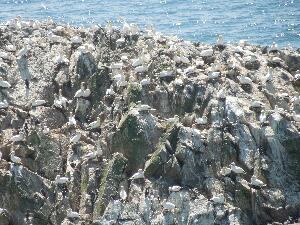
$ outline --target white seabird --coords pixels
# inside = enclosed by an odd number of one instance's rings
[[[208,74],[208,78],[211,79],[215,79],[219,77],[220,77],[221,73],[216,71],[212,72],[214,71],[210,71]]]
[[[171,211],[175,209],[176,207],[176,205],[172,203],[165,200],[164,200],[162,204],[164,210]]]
[[[68,119],[68,123],[66,123],[70,126],[76,126],[76,121],[75,117],[71,111],[69,118]]]
[[[159,76],[160,78],[167,77],[172,77],[173,75],[173,71],[170,71],[164,70],[160,72]]]
[[[81,133],[77,133],[72,137],[70,139],[70,143],[74,143],[72,144],[78,143],[81,137]]]
[[[49,134],[50,132],[50,128],[45,125],[43,128],[42,133],[45,134]]]
[[[214,203],[223,204],[225,201],[225,199],[223,195],[215,195],[217,196],[213,196],[210,200],[214,202]]]
[[[136,171],[136,173],[132,175],[132,177],[128,178],[132,180],[139,179],[144,179],[145,178],[144,175],[144,171],[141,169],[139,169],[137,173]]]
[[[230,165],[231,167],[231,171],[237,174],[243,174],[246,172],[240,167],[238,165],[237,167],[233,161]]]
[[[82,42],[83,42],[81,37],[79,36],[75,36],[70,39],[73,45],[74,44],[82,44]]]
[[[276,51],[278,51],[278,46],[274,41],[270,47],[269,52]]]
[[[59,175],[57,175],[55,179],[55,183],[58,184],[64,184],[68,182],[69,180],[69,178],[67,177],[62,177]]]
[[[226,176],[230,174],[231,173],[231,169],[228,167],[223,167],[220,171],[220,173],[222,176]]]
[[[23,56],[27,55],[30,49],[26,44],[22,49],[20,49],[18,53],[17,54],[17,55],[19,58]]]
[[[208,49],[201,51],[200,56],[203,57],[211,57],[212,56],[214,52],[213,49]]]
[[[21,158],[17,156],[15,156],[15,151],[11,151],[10,158],[10,159],[13,163],[20,164],[21,164]]]
[[[9,105],[6,99],[4,99],[4,100],[0,102],[0,109],[3,109],[8,108]]]
[[[33,107],[41,106],[47,103],[46,102],[45,100],[37,99],[39,100],[34,100],[36,101],[32,102],[31,106],[32,104],[32,108]]]
[[[150,79],[146,78],[144,80],[143,78],[140,82],[141,86],[143,86],[150,85],[151,81],[150,83]]]
[[[263,187],[267,185],[262,182],[264,181],[259,180],[254,174],[251,178],[251,185],[258,187]]]
[[[168,188],[169,190],[169,192],[176,192],[180,191],[182,187],[177,185],[173,186],[172,186]]]
[[[206,125],[208,122],[208,120],[206,116],[202,116],[204,117],[198,118],[195,120],[196,124],[201,125]]]
[[[21,130],[19,133],[19,134],[12,136],[11,141],[16,142],[20,142],[24,140],[25,138],[24,134]]]
[[[10,44],[9,44],[5,46],[5,50],[9,52],[15,52],[16,51],[16,47],[14,45]]]
[[[111,96],[109,95],[114,95],[115,93],[113,89],[110,88],[106,90],[106,95]]]
[[[120,188],[120,194],[119,192],[120,198],[124,201],[125,201],[127,197],[127,194],[125,189],[124,186],[121,185]]]
[[[69,64],[69,61],[66,57],[62,56],[59,52],[56,57],[54,59],[54,63],[59,64]]]
[[[218,35],[216,43],[218,45],[224,45],[224,39],[222,35]]]
[[[62,89],[59,89],[59,93],[58,98],[59,99],[61,103],[64,108],[67,108],[67,102],[68,102],[67,98],[65,98],[62,94]]]
[[[293,117],[294,121],[299,122],[300,122],[300,114],[294,114]]]
[[[68,209],[67,212],[67,217],[71,219],[79,219],[80,218],[80,214],[77,212],[73,211],[70,209]]]
[[[94,129],[99,128],[101,124],[100,117],[97,117],[96,121],[94,121],[87,125],[87,129]]]
[[[237,77],[239,81],[242,85],[251,85],[252,84],[252,80],[248,77],[241,75],[242,76],[237,76]]]
[[[265,77],[264,76],[264,81],[267,82],[268,82],[272,81],[273,77],[273,68],[269,67],[268,70],[268,71]]]
[[[89,97],[89,96],[91,93],[90,89],[86,88],[85,86],[85,82],[82,82],[81,85],[80,89],[76,92],[74,97],[77,98],[85,97]]]
[[[265,106],[266,105],[262,102],[255,100],[251,102],[251,107],[254,108],[261,108]]]
[[[10,88],[11,86],[9,83],[9,82],[2,80],[0,80],[0,87],[3,88]]]
[[[3,155],[1,151],[0,152],[0,162],[1,160]]]

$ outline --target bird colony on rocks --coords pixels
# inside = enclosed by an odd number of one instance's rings
[[[0,26],[0,225],[80,224],[161,225],[218,225],[289,224],[296,223],[300,215],[300,51],[289,46],[279,49],[274,42],[269,46],[254,46],[243,40],[235,44],[225,43],[222,36],[217,37],[216,45],[188,42],[173,36],[164,36],[150,26],[143,30],[124,21],[122,27],[116,27],[109,21],[105,27],[93,26],[86,28],[58,24],[49,19],[45,21],[24,21],[18,17]]]

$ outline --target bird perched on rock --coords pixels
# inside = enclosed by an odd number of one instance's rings
[[[33,101],[31,105],[33,106],[31,107],[34,107],[41,106],[46,104],[46,101],[41,99],[40,99]]]
[[[0,109],[3,109],[8,108],[9,105],[6,99],[2,100],[4,101],[0,101]]]
[[[231,171],[237,174],[242,174],[246,172],[240,167],[238,165],[237,167],[233,161],[230,165],[231,167]]]
[[[225,201],[225,199],[223,195],[215,195],[217,196],[213,196],[210,200],[214,202],[214,203],[223,204]]]
[[[68,126],[76,126],[76,122],[75,115],[74,116],[72,112],[70,112],[70,115],[68,119],[68,124],[67,122]]]
[[[169,192],[177,192],[181,190],[183,188],[181,186],[175,185],[176,186],[172,186],[168,188]]]
[[[256,187],[263,187],[267,185],[262,182],[264,181],[259,180],[254,174],[251,178],[251,185],[252,185]]]
[[[162,204],[164,210],[169,211],[171,211],[175,209],[176,207],[176,205],[171,202],[164,200]]]
[[[55,179],[55,183],[58,184],[66,184],[69,180],[69,178],[68,177],[64,177],[59,175],[57,175]]]
[[[10,83],[1,79],[0,80],[0,88],[9,88],[12,86],[9,84]]]
[[[146,178],[144,176],[144,171],[141,169],[139,169],[137,173],[136,171],[136,173],[131,176],[133,177],[130,177],[131,180],[142,179]]]
[[[125,190],[124,186],[121,185],[120,188],[120,192],[119,193],[120,197],[124,202],[126,200],[127,196],[126,190]]]
[[[242,85],[251,85],[252,84],[252,80],[248,77],[244,76],[237,76],[237,77],[239,81]]]
[[[70,219],[75,220],[80,218],[80,214],[77,212],[73,211],[69,208],[67,211],[67,218]]]
[[[87,88],[84,81],[83,83],[82,81],[81,86],[81,88],[76,92],[74,97],[77,98],[81,98],[81,97],[85,98],[90,96],[91,92],[90,89]]]
[[[21,130],[19,133],[19,134],[12,136],[11,141],[16,142],[20,142],[24,140],[25,138],[24,134]]]
[[[10,158],[10,159],[13,163],[20,164],[21,164],[21,158],[15,155],[15,151],[11,151]]]
[[[99,128],[101,124],[101,120],[99,116],[98,116],[96,120],[97,121],[94,121],[87,125],[87,129],[94,129]]]
[[[81,137],[81,133],[77,133],[72,137],[70,139],[70,143],[76,144],[77,143],[78,143]]]

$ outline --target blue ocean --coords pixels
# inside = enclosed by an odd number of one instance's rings
[[[157,30],[168,35],[176,35],[186,40],[201,42],[214,43],[218,34],[222,34],[226,42],[236,42],[241,39],[245,39],[254,44],[269,45],[274,41],[282,47],[290,43],[295,47],[300,47],[300,0],[185,0],[79,0],[0,0],[0,21],[4,22],[15,17],[16,15],[20,15],[25,19],[34,19],[45,20],[50,15],[56,22],[68,23],[80,26],[88,26],[93,23],[104,25],[109,20],[113,21],[117,24],[124,19],[128,22],[137,24],[142,28],[148,24],[153,24]]]

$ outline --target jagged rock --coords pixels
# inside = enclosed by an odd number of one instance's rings
[[[111,198],[118,198],[118,191],[119,183],[121,182],[123,173],[125,172],[125,169],[128,162],[126,158],[121,154],[119,153],[115,153],[112,158],[104,169],[102,178],[101,179],[100,187],[99,188],[98,199],[95,204],[94,219],[97,219],[103,214],[106,207],[109,202],[110,202]]]
[[[118,126],[118,130],[113,134],[112,141],[112,152],[119,152],[123,153],[128,160],[128,164],[127,171],[131,174],[135,173],[139,168],[143,168],[145,162],[146,156],[152,152],[155,145],[158,141],[161,132],[158,121],[156,119],[152,114],[143,112],[138,113],[134,110],[131,111],[123,116]]]

